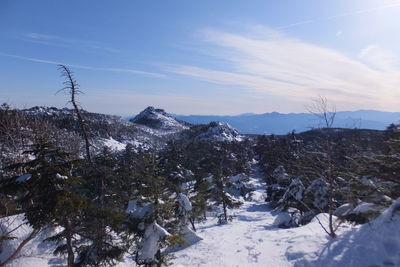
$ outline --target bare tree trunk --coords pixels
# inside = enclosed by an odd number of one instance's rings
[[[330,134],[330,130],[332,129],[336,114],[336,110],[334,106],[329,107],[327,98],[320,96],[316,100],[315,98],[313,105],[307,107],[308,111],[313,114],[320,119],[325,127],[326,133],[324,134],[325,144],[324,150],[326,159],[326,163],[325,163],[327,171],[324,174],[324,179],[328,186],[328,203],[329,225],[329,230],[328,235],[335,239],[336,235],[335,230],[333,224],[334,200],[334,185],[335,179],[333,171],[334,167],[333,158],[333,153],[332,142]]]
[[[67,263],[68,267],[73,267],[75,264],[75,259],[73,249],[72,238],[73,234],[71,231],[71,224],[69,220],[67,218],[66,223],[66,227],[65,231],[67,231],[66,239],[67,251]]]
[[[85,147],[87,160],[91,163],[92,163],[90,152],[90,144],[88,134],[86,130],[82,116],[78,106],[75,101],[75,94],[72,94],[72,99],[71,101],[73,105],[78,118],[78,120],[81,130],[85,143]]]
[[[333,226],[333,212],[334,208],[333,201],[333,185],[330,184],[329,187],[329,197],[328,201],[329,217],[329,235],[333,238],[337,237],[336,236],[335,230]]]
[[[90,147],[89,136],[87,130],[86,130],[84,121],[78,105],[76,101],[76,95],[80,93],[83,93],[77,88],[79,87],[76,81],[73,76],[72,72],[69,69],[69,68],[64,65],[59,65],[59,69],[60,68],[62,72],[62,76],[63,76],[67,79],[64,83],[65,87],[59,91],[65,90],[69,90],[69,92],[71,96],[71,102],[73,106],[78,119],[79,126],[81,130],[81,132],[85,142],[86,157],[89,163],[92,164],[92,162],[90,152]]]
[[[334,183],[333,168],[332,155],[333,157],[332,146],[330,137],[330,133],[328,132],[326,136],[326,141],[327,159],[327,163],[328,171],[327,175],[328,187],[328,203],[329,225],[329,235],[333,238],[337,237],[333,226],[334,199]]]
[[[0,263],[0,267],[6,266],[8,264],[14,260],[18,255],[26,244],[30,241],[36,237],[39,232],[39,230],[33,230],[28,237],[21,242],[17,248],[4,262]]]
[[[189,218],[189,222],[191,223],[192,228],[196,233],[196,230],[194,218]]]
[[[224,198],[222,202],[223,206],[223,210],[224,214],[225,222],[228,222],[227,213],[226,201]],[[222,192],[223,194],[225,193],[223,192]]]

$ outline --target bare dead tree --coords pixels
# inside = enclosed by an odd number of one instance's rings
[[[59,68],[62,77],[67,78],[63,83],[65,87],[56,92],[58,93],[62,91],[66,91],[70,94],[71,100],[67,103],[71,103],[73,106],[78,119],[78,123],[83,137],[85,142],[86,158],[91,165],[92,163],[90,152],[90,145],[88,131],[86,130],[85,123],[82,116],[79,105],[76,100],[76,95],[83,93],[79,88],[79,86],[73,75],[73,73],[67,66],[59,64]]]
[[[333,125],[336,115],[336,108],[334,105],[330,105],[328,102],[327,98],[322,96],[318,96],[318,97],[313,99],[313,101],[310,105],[306,106],[307,111],[316,116],[320,121],[320,125],[322,125],[324,129],[325,128],[329,129],[333,127]]]
[[[321,178],[327,183],[328,189],[328,203],[329,225],[329,231],[323,227],[327,234],[333,238],[337,237],[336,236],[336,229],[333,222],[334,202],[334,198],[335,190],[334,186],[336,177],[334,171],[335,168],[333,158],[333,146],[331,137],[330,133],[336,116],[336,109],[334,105],[330,105],[325,97],[319,96],[314,99],[312,104],[306,107],[309,112],[317,117],[320,121],[320,125],[323,125],[322,130],[325,130],[323,135],[324,141],[323,150],[320,154],[323,158],[322,157],[324,168],[325,170],[319,171]]]

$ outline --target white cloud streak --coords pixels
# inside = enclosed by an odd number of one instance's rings
[[[295,22],[290,24],[278,27],[281,30],[300,26],[308,24],[316,23],[326,21],[333,20],[341,18],[348,17],[375,12],[381,10],[393,8],[400,7],[400,3],[396,3],[394,4],[386,5],[357,10],[349,12],[338,14],[333,15],[331,16],[320,18],[309,19]]]
[[[62,64],[73,68],[90,70],[99,71],[118,72],[144,76],[155,78],[167,78],[166,74],[156,73],[150,72],[132,69],[123,68],[101,67],[96,67],[84,65],[74,64],[70,64],[68,63],[55,61],[36,58],[16,55],[3,53],[0,53],[0,56],[8,57],[34,62],[48,64],[57,65]]]
[[[319,94],[324,95],[332,101],[343,104],[344,108],[362,108],[397,109],[398,104],[400,83],[400,70],[389,63],[393,61],[389,53],[381,52],[381,56],[375,57],[368,57],[368,62],[354,59],[332,49],[322,47],[289,37],[267,28],[263,39],[212,30],[203,31],[204,41],[209,43],[218,51],[209,56],[217,56],[230,66],[231,71],[211,69],[184,65],[167,66],[165,70],[181,75],[189,76],[197,79],[213,83],[234,85],[247,88],[260,95],[274,95],[293,100],[294,99],[306,101]],[[362,52],[360,57],[367,58],[368,52]]]
[[[279,27],[277,28],[280,29],[285,29],[299,26],[309,24],[321,22],[326,21],[333,20],[345,17],[354,16],[362,14],[370,13],[375,12],[381,10],[393,8],[400,7],[400,3],[393,3],[395,4],[391,4],[374,7],[365,9],[361,9],[349,12],[343,13],[321,18],[317,18],[300,21]]]
[[[400,61],[398,56],[394,53],[390,51],[385,50],[381,48],[376,45],[369,45],[361,50],[358,57],[361,61],[378,70],[388,72],[396,72],[399,66]]]
[[[82,49],[96,51],[96,50],[114,54],[122,52],[117,49],[105,46],[97,42],[90,41],[71,38],[67,38],[55,35],[52,35],[36,33],[30,32],[32,33],[27,33],[23,35],[20,39],[24,41],[36,43],[53,46],[77,49]]]
[[[370,8],[357,10],[350,12],[339,14],[338,14],[324,18],[323,20],[330,20],[339,18],[343,17],[352,16],[360,14],[375,12],[381,10],[393,8],[400,7],[400,3],[394,3],[396,4],[391,4],[374,7]]]

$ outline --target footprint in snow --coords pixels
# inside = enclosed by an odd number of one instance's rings
[[[258,258],[261,254],[261,252],[259,252],[253,248],[255,247],[253,246],[245,246],[245,247],[248,251],[248,257],[250,262],[258,262]]]

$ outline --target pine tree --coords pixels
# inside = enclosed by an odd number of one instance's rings
[[[208,201],[210,192],[209,189],[211,185],[210,182],[205,179],[197,179],[197,181],[194,188],[193,189],[192,195],[190,198],[190,200],[192,204],[192,210],[190,214],[189,220],[192,226],[193,230],[197,231],[196,230],[195,225],[195,221],[204,221],[207,219],[206,212],[209,207]]]
[[[239,207],[242,203],[234,199],[226,190],[226,188],[233,186],[229,181],[226,176],[224,176],[218,171],[214,171],[212,178],[212,184],[210,192],[211,199],[215,201],[215,205],[222,205],[223,213],[219,215],[219,224],[227,223],[230,219],[228,215],[228,207],[230,209]]]
[[[76,262],[77,266],[105,266],[114,265],[117,261],[121,260],[124,253],[128,248],[129,240],[129,236],[123,226],[124,222],[128,219],[124,209],[127,199],[124,195],[123,181],[121,176],[117,173],[117,162],[114,154],[109,149],[104,148],[102,152],[94,157],[90,163],[88,162],[79,169],[78,171],[84,179],[84,183],[80,188],[80,192],[84,197],[88,204],[84,211],[79,232],[87,241],[79,247],[79,256]]]
[[[77,225],[79,225],[79,218],[82,208],[85,204],[84,200],[74,193],[74,185],[80,183],[79,179],[72,176],[71,172],[73,165],[78,162],[70,159],[68,154],[58,149],[52,144],[44,140],[40,143],[33,145],[31,150],[24,152],[31,155],[35,158],[29,162],[13,165],[11,168],[24,170],[25,174],[17,178],[12,178],[2,183],[2,189],[7,191],[12,190],[14,194],[18,196],[17,201],[27,221],[35,231],[40,231],[47,227],[53,227],[60,226],[64,228],[63,232],[47,239],[59,241],[60,246],[55,249],[55,254],[66,252],[68,256],[68,266],[73,266],[75,261],[74,242],[74,237]]]
[[[174,192],[170,184],[163,175],[159,159],[154,153],[141,151],[137,156],[135,160],[135,172],[132,172],[133,177],[129,178],[132,183],[131,187],[133,191],[128,209],[131,213],[130,228],[132,232],[138,236],[135,241],[137,249],[132,253],[136,255],[135,258],[137,264],[148,266],[160,266],[167,261],[167,257],[160,250],[169,244],[169,240],[173,240],[179,229],[179,221],[175,213],[176,202],[172,196]],[[146,253],[151,250],[155,253]]]

